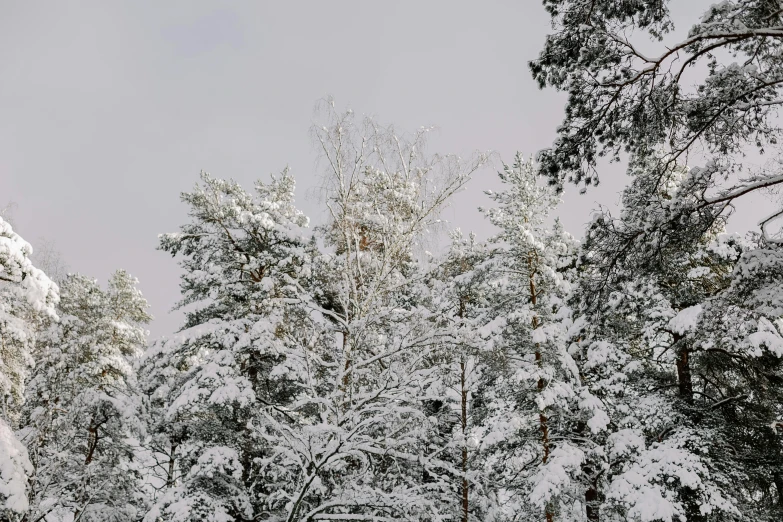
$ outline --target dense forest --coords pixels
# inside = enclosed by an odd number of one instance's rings
[[[440,214],[490,156],[481,152],[468,159],[427,151],[427,128],[408,134],[325,102],[312,134],[321,158],[325,223],[313,228],[294,202],[295,181],[288,169],[247,189],[203,172],[194,188],[180,197],[190,216],[178,231],[160,235],[159,248],[181,266],[182,329],[160,339],[148,339],[149,307],[132,276],[118,269],[105,286],[84,275],[62,273],[56,263],[35,256],[30,245],[0,217],[0,518],[15,522],[486,521],[783,521],[783,248],[778,106],[783,103],[783,4],[775,0],[725,0],[710,7],[680,41],[669,38],[674,29],[666,0],[543,0],[553,27],[530,71],[540,86],[568,93],[565,113],[553,146],[528,159],[517,153],[499,168],[502,190],[489,192],[483,215],[496,232],[486,241],[450,228]],[[565,231],[559,221],[562,188],[571,182],[588,192],[611,159],[628,166],[620,212],[597,209],[585,230]],[[778,209],[744,234],[726,232],[741,199],[772,200]],[[760,152],[773,159],[752,169],[744,158]]]

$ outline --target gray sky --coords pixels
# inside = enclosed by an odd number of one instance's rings
[[[539,91],[528,73],[527,62],[536,56],[550,25],[539,0],[463,2],[450,1],[352,2],[148,2],[17,2],[0,0],[0,195],[0,207],[12,199],[18,206],[13,214],[18,231],[34,245],[42,238],[53,240],[71,269],[105,281],[113,269],[124,268],[139,278],[157,321],[150,327],[153,336],[172,333],[182,317],[167,312],[179,296],[177,263],[156,248],[158,233],[176,231],[187,215],[178,194],[193,187],[202,168],[218,177],[233,178],[250,188],[253,180],[289,165],[298,179],[298,205],[317,222],[321,217],[318,203],[306,194],[318,181],[309,133],[315,101],[331,93],[339,105],[407,130],[430,124],[439,126],[429,150],[467,155],[473,151],[492,149],[508,160],[518,148],[527,155],[551,144],[566,98],[552,90]],[[624,182],[623,168],[616,165],[603,169],[602,186],[581,197],[567,190],[561,216],[568,230],[578,236],[597,201],[611,206]],[[444,216],[457,226],[486,236],[489,230],[474,208],[487,202],[481,190],[498,187],[492,168],[476,177]],[[708,2],[686,3],[688,20]]]

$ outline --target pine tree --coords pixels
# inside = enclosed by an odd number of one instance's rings
[[[307,369],[298,365],[315,328],[300,295],[301,279],[309,277],[311,246],[302,235],[308,219],[293,205],[294,180],[287,170],[267,183],[257,182],[255,195],[248,194],[238,184],[202,174],[202,184],[181,197],[189,206],[191,221],[178,233],[161,236],[161,249],[181,258],[183,299],[180,304],[186,310],[186,325],[172,338],[158,342],[148,353],[141,368],[141,381],[149,409],[150,443],[161,466],[156,485],[161,491],[145,521],[250,520],[262,513],[280,513],[280,495],[288,479],[286,463],[275,459],[275,447],[268,442],[267,431],[281,423],[301,423],[289,410],[300,394]]]
[[[621,153],[631,153],[631,162],[655,160],[648,168],[648,175],[663,179],[671,167],[687,163],[689,154],[701,150],[721,165],[742,168],[742,159],[731,158],[751,146],[763,151],[775,147],[780,128],[773,115],[783,100],[780,96],[782,82],[778,66],[783,50],[783,20],[778,3],[765,0],[729,0],[709,6],[699,19],[693,21],[686,37],[679,40],[669,37],[674,29],[668,0],[652,0],[617,2],[613,0],[544,0],[544,5],[551,17],[553,29],[537,59],[530,63],[531,72],[541,87],[552,87],[569,93],[565,116],[554,145],[540,152],[541,169],[555,184],[567,180],[587,186],[598,183],[597,161],[605,155],[619,161]],[[756,179],[761,185],[770,186],[783,182],[777,173]],[[706,72],[693,74],[692,69]]]
[[[28,509],[27,490],[27,479],[33,470],[25,448],[14,434],[13,429],[17,424],[20,409],[23,403],[28,370],[32,363],[31,351],[39,329],[47,320],[56,320],[55,307],[59,298],[59,288],[41,271],[31,264],[32,247],[17,234],[6,221],[0,218],[0,390],[3,394],[2,413],[0,420],[0,513],[11,520],[17,519]]]
[[[726,1],[709,7],[680,42],[667,39],[674,27],[666,1],[633,2],[550,0],[545,3],[555,30],[530,68],[540,85],[570,92],[566,114],[553,147],[540,153],[542,170],[556,185],[567,179],[585,186],[596,183],[597,158],[630,153],[629,171],[634,180],[624,194],[624,211],[617,220],[602,212],[588,229],[580,294],[588,334],[582,346],[583,371],[612,421],[605,445],[607,473],[601,472],[603,511],[629,517],[701,520],[777,517],[783,505],[778,424],[780,310],[774,285],[779,272],[777,262],[782,239],[771,229],[783,214],[779,208],[759,222],[759,231],[743,239],[723,235],[723,228],[739,199],[779,185],[783,178],[775,168],[763,168],[750,174],[741,156],[754,146],[762,152],[775,148],[780,127],[772,115],[780,99],[781,15],[778,3],[755,0]],[[692,90],[685,83],[688,68],[701,65],[704,72]],[[640,52],[639,36],[649,36],[661,52]],[[707,156],[703,168],[685,169],[689,157]]]
[[[571,420],[569,412],[578,390],[579,375],[567,349],[570,314],[566,301],[570,293],[576,242],[564,231],[558,221],[547,223],[559,200],[554,188],[540,184],[534,165],[517,154],[512,165],[505,165],[499,176],[508,188],[502,193],[489,193],[498,206],[485,211],[489,219],[501,232],[491,240],[497,245],[494,255],[497,284],[493,298],[496,364],[488,376],[485,392],[488,414],[483,422],[482,450],[488,454],[487,465],[492,468],[499,500],[495,518],[511,518],[522,512],[526,517],[552,521],[558,512],[571,510],[568,504],[584,458],[583,451],[568,440]]]
[[[751,241],[722,233],[727,216],[700,205],[699,170],[673,169],[659,188],[644,176],[638,176],[624,194],[624,211],[617,220],[605,213],[595,217],[585,241],[585,263],[580,285],[581,305],[589,326],[580,365],[593,392],[602,399],[602,408],[612,421],[604,443],[607,469],[602,478],[603,513],[648,519],[729,520],[753,513],[756,519],[767,519],[776,504],[775,472],[780,466],[780,442],[773,427],[780,417],[777,410],[780,376],[780,331],[772,325],[781,316],[771,284],[777,277],[777,270],[757,272],[758,264],[776,266],[776,246],[765,245],[762,237]]]
[[[439,319],[438,327],[444,329],[448,334],[432,364],[440,376],[440,382],[431,388],[431,396],[426,409],[431,418],[435,419],[433,432],[428,442],[430,446],[441,451],[459,472],[452,502],[452,518],[464,521],[482,519],[488,508],[486,477],[482,475],[481,459],[477,452],[476,430],[481,430],[476,421],[477,395],[487,364],[485,353],[486,341],[482,333],[489,316],[492,277],[487,265],[489,254],[486,246],[477,242],[473,234],[466,238],[457,230],[451,234],[451,245],[443,260],[435,263],[431,277],[433,305]]]
[[[105,291],[92,279],[79,275],[69,274],[62,283],[58,313],[61,321],[52,325],[38,340],[34,353],[36,365],[27,388],[20,438],[27,446],[35,472],[30,481],[30,509],[25,520],[38,520],[48,516],[64,517],[70,513],[74,521],[136,521],[145,506],[138,493],[143,471],[136,459],[136,443],[144,430],[139,421],[140,407],[135,387],[135,364],[146,346],[145,324],[152,319],[147,312],[147,302],[136,287],[137,281],[121,269],[113,274]]]

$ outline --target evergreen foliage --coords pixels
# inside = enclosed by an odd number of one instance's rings
[[[427,151],[427,127],[408,135],[324,102],[312,135],[320,156],[325,222],[313,228],[295,203],[295,181],[288,169],[247,191],[238,183],[202,173],[199,184],[181,196],[189,216],[178,232],[160,235],[158,247],[179,262],[184,325],[170,336],[148,342],[145,326],[152,319],[134,278],[119,269],[104,287],[82,274],[64,274],[64,264],[49,244],[40,256],[0,217],[0,519],[16,522],[99,522],[529,521],[698,522],[783,520],[783,244],[780,208],[743,235],[726,233],[737,200],[783,184],[774,164],[749,175],[740,158],[749,148],[772,150],[777,143],[783,9],[775,0],[727,0],[711,6],[680,43],[666,40],[674,29],[666,0],[543,0],[554,27],[531,71],[540,85],[569,93],[566,111],[555,143],[532,160],[518,154],[498,172],[504,190],[488,193],[489,205],[481,211],[496,232],[484,243],[455,229],[442,253],[429,253],[445,226],[441,213],[489,157],[480,153],[468,160]],[[601,156],[629,162],[620,212],[596,211],[579,242],[559,222],[561,184],[594,185]],[[692,90],[684,84],[687,69],[701,64],[705,75]],[[649,37],[660,53],[641,52],[640,39]],[[688,166],[689,155],[704,159],[702,166]],[[30,260],[40,259],[49,277]]]

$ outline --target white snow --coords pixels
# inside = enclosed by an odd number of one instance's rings
[[[680,335],[684,335],[695,330],[703,311],[701,304],[698,304],[682,310],[669,321],[668,326],[670,330]]]

